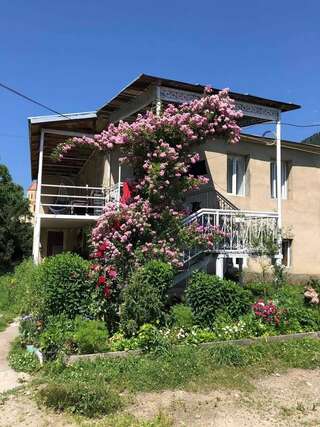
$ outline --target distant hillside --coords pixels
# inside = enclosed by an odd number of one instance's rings
[[[300,142],[308,144],[320,145],[320,132],[318,133],[316,133],[305,139]]]

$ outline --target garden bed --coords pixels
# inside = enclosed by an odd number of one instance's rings
[[[198,344],[199,347],[206,348],[224,345],[230,345],[247,346],[259,343],[284,342],[290,340],[296,340],[308,338],[320,339],[320,331],[312,332],[296,333],[284,335],[268,336],[253,338],[248,338],[232,340],[222,341],[206,342]],[[82,361],[89,361],[94,360],[100,358],[125,358],[131,356],[139,356],[143,354],[143,350],[129,350],[125,351],[114,351],[102,353],[98,353],[75,355],[70,355],[65,358],[65,364],[70,365]]]

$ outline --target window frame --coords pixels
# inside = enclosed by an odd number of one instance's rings
[[[288,198],[288,187],[289,171],[289,167],[288,162],[283,160],[281,163],[281,199],[283,200],[287,200]],[[271,160],[270,163],[270,194],[272,199],[277,199],[277,163],[275,160]]]
[[[227,155],[227,193],[234,196],[242,197],[246,197],[246,157],[239,155]],[[239,186],[238,178],[239,174],[239,166],[237,167],[241,163],[242,173],[242,181]],[[232,167],[232,173],[230,166],[230,160]],[[229,177],[230,172],[231,173],[231,177]],[[230,187],[229,183],[231,182],[231,187]]]

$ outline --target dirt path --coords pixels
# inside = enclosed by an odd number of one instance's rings
[[[151,419],[161,412],[168,416],[173,422],[173,427],[257,427],[281,427],[320,426],[320,370],[311,370],[293,369],[281,375],[273,375],[254,381],[255,390],[251,392],[245,392],[221,390],[199,393],[195,393],[183,391],[167,391],[159,393],[141,393],[136,398],[136,403],[124,410],[142,421]],[[69,417],[38,408],[26,391],[9,398],[0,408],[0,427],[75,427],[77,423]],[[99,427],[110,425],[104,418],[100,420],[91,420],[88,425]],[[125,425],[114,423],[114,427]]]
[[[0,393],[8,391],[17,387],[21,385],[21,382],[25,381],[28,377],[26,374],[18,373],[11,369],[8,363],[7,359],[10,348],[10,344],[18,335],[18,323],[11,323],[6,330],[0,333]]]
[[[198,427],[254,427],[259,426],[264,427],[275,426],[280,427],[320,426],[320,370],[311,370],[293,369],[284,374],[269,376],[254,382],[255,391],[248,393],[233,391],[211,391],[207,393],[194,393],[182,391],[168,391],[160,393],[145,393],[138,396],[136,404],[128,410],[138,418],[150,419],[160,411],[168,415],[173,421],[173,426]]]

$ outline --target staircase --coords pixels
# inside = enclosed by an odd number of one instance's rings
[[[257,255],[266,251],[266,242],[276,242],[278,231],[278,217],[277,213],[271,212],[264,212],[246,211],[231,209],[211,209],[203,208],[184,219],[183,223],[185,226],[196,223],[198,225],[202,226],[202,233],[212,233],[214,227],[222,232],[222,236],[217,242],[214,247],[209,250],[205,250],[200,248],[193,248],[185,250],[184,255],[184,264],[187,265],[191,263],[203,253],[213,253],[218,254],[220,253],[231,256],[248,255]]]

